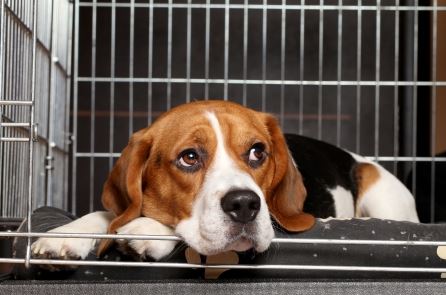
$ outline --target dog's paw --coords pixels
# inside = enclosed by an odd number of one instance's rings
[[[95,246],[96,240],[87,238],[40,238],[31,245],[32,256],[36,258],[57,259],[74,260],[81,259],[85,259]],[[77,228],[74,228],[68,224],[54,229],[48,232],[61,233],[74,233],[79,232]]]
[[[130,240],[118,239],[117,241],[120,251],[126,254],[136,254],[140,259],[144,260],[150,257],[156,260],[159,260],[172,252],[178,241],[154,240]],[[117,234],[151,235],[173,235],[174,231],[170,228],[151,218],[145,217],[140,217],[117,229]]]
[[[55,259],[72,260],[85,259],[95,247],[98,239],[84,238],[51,238],[41,237],[32,244],[31,249],[31,254],[34,258]],[[115,215],[111,213],[98,211],[86,215],[67,224],[48,231],[54,233],[78,233],[103,234],[107,232],[107,227]],[[43,264],[42,268],[49,268],[52,270],[68,269],[75,268],[74,266],[61,266],[51,265],[45,267]]]

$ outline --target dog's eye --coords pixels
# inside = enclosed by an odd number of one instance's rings
[[[248,163],[254,168],[258,167],[263,161],[266,157],[265,146],[263,143],[256,143],[250,148],[248,158]]]
[[[194,150],[190,149],[191,150],[186,150],[181,153],[179,159],[179,164],[183,166],[184,167],[191,167],[195,165],[199,162],[199,155]]]
[[[207,158],[207,154],[205,150],[200,148],[196,149],[192,148],[188,148],[179,153],[174,163],[176,166],[178,168],[184,172],[189,173],[193,173],[200,170],[205,164]]]

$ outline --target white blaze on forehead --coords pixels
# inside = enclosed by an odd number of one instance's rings
[[[249,174],[241,170],[233,160],[227,151],[225,145],[225,137],[222,131],[221,126],[214,112],[206,112],[205,115],[209,121],[217,139],[217,145],[213,161],[207,174],[205,186],[210,186],[214,188],[219,188],[215,191],[228,191],[232,188],[237,189],[250,189],[255,192],[260,196],[262,193],[260,188]]]
[[[217,148],[215,154],[216,158],[215,161],[220,165],[222,165],[233,166],[233,162],[232,160],[227,153],[225,149],[224,142],[224,137],[222,132],[221,127],[215,114],[210,112],[206,112],[205,115],[209,121],[211,125],[216,136],[217,142]]]

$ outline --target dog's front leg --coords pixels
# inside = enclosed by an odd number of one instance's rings
[[[32,251],[33,257],[48,258],[73,259],[85,259],[88,255],[96,246],[98,239],[86,238],[45,238],[43,237],[34,242],[31,249]],[[108,226],[114,217],[113,213],[102,211],[101,211],[88,214],[65,225],[56,228],[48,231],[54,233],[75,233],[98,234],[103,234],[107,233]]]

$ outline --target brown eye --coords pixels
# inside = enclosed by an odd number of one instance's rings
[[[266,155],[265,148],[264,144],[260,143],[256,143],[250,148],[248,156],[248,163],[254,168],[258,167],[263,161],[265,159]]]
[[[193,150],[187,150],[182,153],[181,154],[179,160],[179,164],[185,167],[191,167],[195,165],[199,162],[199,157],[197,153]]]
[[[174,163],[177,167],[184,172],[189,173],[193,173],[203,168],[206,162],[207,157],[207,153],[205,149],[201,148],[196,149],[192,148],[188,148],[179,153]]]

